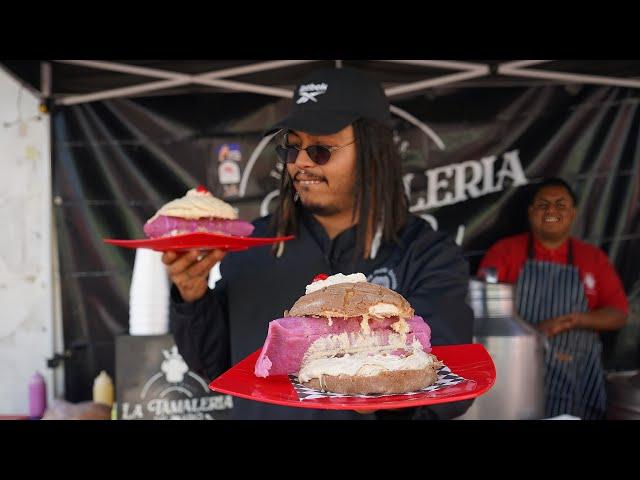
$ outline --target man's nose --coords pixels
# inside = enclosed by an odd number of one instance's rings
[[[546,209],[546,213],[549,214],[556,214],[558,211],[557,207],[555,205],[551,204],[549,204]]]

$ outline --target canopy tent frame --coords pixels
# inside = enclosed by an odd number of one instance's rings
[[[234,91],[255,93],[285,98],[290,98],[294,95],[290,90],[263,85],[259,85],[229,80],[230,77],[252,73],[268,71],[295,65],[314,62],[319,60],[291,60],[262,62],[192,75],[177,72],[106,61],[84,60],[54,60],[61,63],[162,79],[161,80],[138,85],[78,95],[67,95],[55,100],[56,105],[70,105],[104,99],[152,92],[167,88],[192,84],[219,87]],[[489,66],[466,62],[430,60],[381,60],[385,62],[458,70],[456,73],[385,89],[387,96],[392,97],[433,87],[488,75],[490,71]],[[342,60],[335,60],[337,68],[341,68]]]
[[[288,89],[233,80],[232,77],[260,72],[265,72],[303,64],[317,62],[321,60],[279,60],[258,62],[196,74],[191,74],[110,61],[94,60],[54,60],[40,62],[40,90],[32,85],[1,63],[0,67],[22,85],[43,101],[49,102],[53,105],[71,105],[112,98],[124,97],[156,92],[169,88],[190,85],[198,85],[222,88],[230,91],[255,93],[283,98],[291,98],[292,92]],[[640,88],[640,78],[623,78],[610,75],[591,75],[561,71],[544,70],[539,68],[529,68],[555,61],[553,60],[520,60],[503,62],[492,68],[484,63],[449,60],[369,60],[375,62],[435,68],[456,71],[447,74],[414,82],[391,86],[385,89],[387,95],[391,98],[440,86],[444,86],[475,78],[485,77],[494,74],[500,76],[550,80],[560,82]],[[55,95],[52,90],[52,71],[51,62],[152,78],[150,82],[88,93]],[[341,68],[344,60],[334,60],[336,67]]]
[[[189,74],[173,71],[114,62],[94,60],[54,60],[54,62],[153,78],[157,80],[141,84],[83,94],[69,94],[54,99],[54,105],[72,105],[111,98],[124,97],[155,92],[164,89],[192,84],[222,88],[232,91],[254,93],[285,98],[291,98],[293,94],[290,90],[271,86],[242,82],[230,79],[236,76],[268,71],[319,61],[320,60],[282,60],[258,62],[240,66],[215,70],[198,74]],[[435,87],[448,85],[462,81],[487,76],[492,73],[492,69],[486,64],[448,60],[375,60],[375,61],[456,71],[456,72],[436,77],[386,88],[385,93],[391,98]],[[640,88],[640,80],[621,78],[613,76],[592,75],[544,70],[529,67],[551,62],[554,60],[519,60],[499,64],[494,71],[497,75],[566,82]],[[51,95],[50,62],[42,62],[42,69],[49,68],[48,76],[43,70],[40,95],[44,99]],[[341,69],[343,60],[334,60],[336,67]]]
[[[525,68],[531,65],[536,65],[553,61],[551,60],[527,60],[525,61],[517,61],[505,63],[498,66],[497,73],[509,76],[516,76],[535,79],[542,79],[555,80],[573,83],[591,84],[628,87],[633,88],[640,88],[640,80],[634,80],[615,77],[596,75],[588,75],[565,72],[550,71]]]
[[[168,88],[192,84],[218,87],[233,91],[253,93],[285,98],[293,98],[293,92],[287,89],[230,80],[229,77],[273,70],[301,64],[315,62],[319,60],[284,60],[260,62],[231,68],[221,69],[193,75],[172,71],[106,61],[88,60],[53,60],[60,63],[149,77],[159,79],[147,83],[83,94],[62,96],[53,100],[54,105],[73,105],[112,98],[124,97],[153,92]],[[432,60],[380,60],[385,62],[452,70],[456,70],[456,73],[436,77],[384,89],[387,96],[391,98],[412,93],[434,87],[489,75],[491,69],[485,65],[467,62]],[[428,126],[409,113],[394,105],[390,105],[392,113],[415,125],[433,140],[439,149],[444,150],[445,146],[441,138]],[[47,79],[42,79],[42,85],[51,85],[49,66]],[[342,68],[342,60],[334,60],[337,68]]]
[[[148,94],[171,88],[189,85],[197,85],[221,88],[233,92],[253,93],[281,98],[290,98],[294,95],[291,89],[232,80],[236,76],[269,71],[316,62],[321,60],[277,60],[256,62],[194,74],[117,62],[97,60],[54,60],[41,62],[40,75],[41,90],[36,89],[4,67],[7,72],[42,100],[41,112],[47,112],[54,106],[67,106],[102,100]],[[449,60],[369,60],[376,62],[385,62],[390,64],[415,66],[455,71],[434,77],[391,86],[384,89],[390,99],[409,94],[413,94],[436,87],[447,86],[467,80],[496,75],[583,84],[591,84],[640,88],[640,80],[599,75],[592,75],[544,70],[532,67],[550,62],[554,60],[520,60],[504,62],[493,68],[484,63]],[[51,62],[151,78],[150,82],[87,93],[78,94],[52,95],[52,69]],[[416,126],[435,142],[440,151],[445,149],[445,143],[432,129],[408,112],[392,104],[390,112]],[[337,69],[342,67],[344,60],[333,60]]]

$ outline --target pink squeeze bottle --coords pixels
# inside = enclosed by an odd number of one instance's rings
[[[33,419],[40,419],[44,415],[46,408],[46,385],[44,377],[37,371],[30,379],[29,388],[29,416]]]

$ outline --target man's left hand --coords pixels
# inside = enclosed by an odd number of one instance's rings
[[[580,327],[580,313],[572,313],[570,314],[560,316],[545,320],[536,327],[544,334],[549,337],[556,335],[564,331]]]

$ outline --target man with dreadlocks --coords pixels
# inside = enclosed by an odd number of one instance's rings
[[[358,71],[347,69],[322,69],[309,74],[296,88],[290,115],[270,129],[267,134],[278,132],[278,155],[286,167],[283,172],[278,208],[274,214],[254,221],[254,236],[296,235],[294,240],[271,247],[260,247],[227,255],[215,250],[199,260],[197,250],[181,255],[169,251],[162,256],[172,279],[170,325],[180,352],[191,368],[212,380],[262,346],[269,321],[282,316],[304,292],[304,287],[319,273],[364,273],[370,282],[381,284],[402,294],[431,327],[433,345],[471,343],[473,315],[465,301],[469,279],[468,266],[459,247],[446,234],[434,231],[425,221],[409,213],[402,182],[401,161],[393,140],[388,99],[380,85]],[[463,414],[470,405],[469,401],[433,406],[363,414],[347,411],[327,411],[291,408],[234,398],[233,417],[240,419],[351,419],[400,418],[423,419],[452,418]],[[208,288],[207,274],[219,260],[221,277],[213,290]]]

